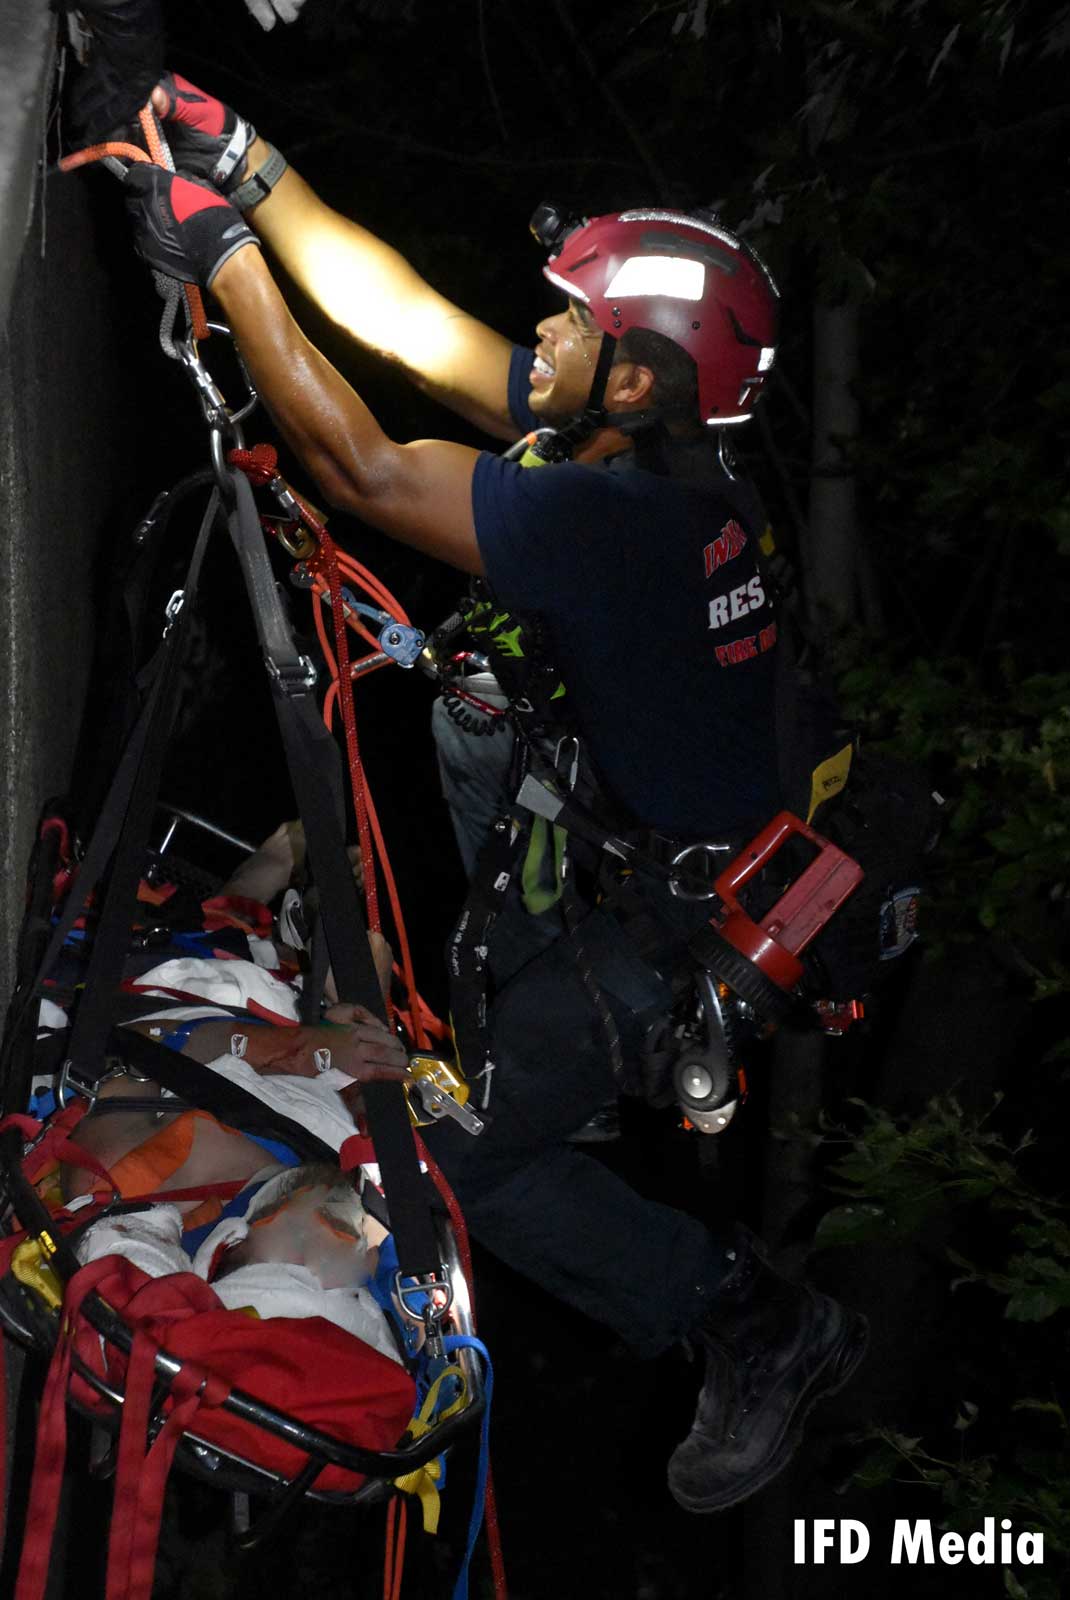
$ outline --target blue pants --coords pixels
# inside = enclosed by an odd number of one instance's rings
[[[642,1356],[652,1356],[690,1331],[708,1308],[730,1265],[725,1248],[700,1222],[674,1209],[642,1198],[604,1165],[564,1141],[618,1092],[598,1021],[580,979],[559,908],[531,917],[516,898],[508,903],[492,932],[490,960],[498,985],[490,1017],[493,1061],[486,1131],[475,1139],[453,1126],[438,1125],[428,1140],[457,1193],[472,1233],[485,1247],[561,1299],[609,1326]],[[650,961],[639,956],[615,916],[604,907],[588,911],[580,930],[590,966],[616,1018],[626,1059],[634,1059],[646,1026],[670,1007],[669,987]],[[438,712],[435,725],[445,797],[470,856],[480,843],[473,814],[491,819],[501,811],[505,776],[488,748],[508,736],[472,738]],[[662,894],[664,915],[678,935],[702,915]]]

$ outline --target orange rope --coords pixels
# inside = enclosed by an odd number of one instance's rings
[[[358,613],[350,610],[347,620],[349,627],[358,634],[377,652],[379,648],[377,639],[365,626],[361,621]],[[312,572],[312,590],[320,598],[330,594],[329,583],[317,572]]]
[[[402,605],[370,571],[335,545],[321,519],[301,496],[294,494],[302,519],[317,540],[320,551],[302,563],[313,579],[312,594],[313,622],[330,680],[321,713],[326,727],[333,728],[334,712],[341,704],[350,774],[350,783],[365,874],[365,895],[370,929],[380,931],[376,860],[381,871],[396,937],[412,1037],[419,1050],[430,1048],[430,1035],[424,1020],[424,1005],[418,993],[408,937],[396,883],[374,801],[364,775],[357,736],[352,679],[364,660],[349,662],[347,626],[359,634],[378,652],[378,641],[360,622],[356,612],[346,607],[341,595],[341,576],[359,584],[379,606],[411,625]],[[256,483],[265,484],[277,475],[274,448],[258,445],[249,451],[233,451],[229,458]],[[332,649],[320,599],[330,595],[335,638]]]
[[[163,139],[150,99],[138,114],[138,119],[150,156],[155,164],[167,170],[173,170],[167,147]],[[183,288],[189,313],[192,336],[199,342],[211,336],[200,288],[192,284],[184,284]]]
[[[430,1041],[422,1016],[408,936],[396,883],[375,805],[361,772],[360,779],[369,831],[381,870],[398,944],[398,954],[412,1022],[413,1040],[419,1050],[428,1049]],[[331,680],[325,698],[322,715],[327,728],[332,728],[335,710],[339,702],[341,677],[338,663],[329,643],[322,608],[317,598],[313,598],[314,621],[320,646]],[[367,847],[357,824],[365,866],[365,898],[370,875],[374,883],[374,866],[370,841]],[[380,932],[377,894],[375,900],[376,922],[372,921],[372,904],[368,905],[369,926]],[[351,762],[351,785],[355,794],[358,784],[358,775]],[[352,698],[352,682],[350,678],[349,689]]]
[[[391,593],[379,579],[360,563],[343,551],[338,551],[339,565],[345,575],[357,581],[380,604],[382,609],[389,611],[397,620],[406,625],[411,625],[409,617],[398,599]]]
[[[58,164],[60,170],[65,174],[109,157],[131,162],[154,164],[170,170],[165,149],[150,102],[139,113],[139,120],[150,154],[132,144],[122,141],[106,141],[61,158]],[[189,310],[191,327],[194,338],[201,342],[210,336],[201,290],[195,285],[184,284],[183,289]]]
[[[151,157],[139,147],[120,141],[107,141],[75,152],[60,159],[58,163],[59,169],[65,174],[84,166],[109,157],[129,161],[152,164]]]
[[[407,1524],[407,1503],[404,1494],[395,1494],[390,1499],[387,1510],[385,1538],[383,1600],[400,1600],[403,1571]]]
[[[341,584],[333,541],[324,527],[320,538],[329,581],[333,616],[336,659],[335,674],[339,687],[339,698],[351,777],[351,786],[356,816],[358,839],[364,863],[364,887],[369,929],[380,932],[378,897],[369,813],[367,789],[360,754],[349,666],[348,635],[341,591]]]

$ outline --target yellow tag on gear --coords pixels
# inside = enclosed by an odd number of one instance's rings
[[[847,782],[854,747],[849,743],[834,755],[821,762],[812,772],[810,801],[806,821],[811,822],[820,806],[825,802],[841,792]]]
[[[49,1308],[55,1310],[61,1306],[63,1298],[63,1286],[58,1276],[46,1258],[46,1251],[38,1239],[26,1239],[17,1246],[12,1259],[12,1272],[16,1280],[39,1295]]]

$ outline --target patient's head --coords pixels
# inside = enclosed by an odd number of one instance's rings
[[[227,1250],[213,1274],[216,1280],[252,1263],[285,1262],[306,1266],[325,1288],[358,1287],[375,1274],[378,1258],[377,1245],[384,1231],[365,1211],[350,1176],[327,1164],[308,1164],[290,1169],[268,1182],[252,1202],[245,1218],[249,1230],[245,1238]]]

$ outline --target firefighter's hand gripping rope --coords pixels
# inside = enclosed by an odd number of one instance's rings
[[[209,181],[222,192],[229,194],[240,185],[245,172],[247,151],[256,137],[255,127],[230,107],[177,73],[165,71],[152,92],[151,101],[154,111],[167,125],[167,134],[176,165],[184,174]]]
[[[182,282],[209,288],[221,265],[244,246],[260,246],[255,234],[229,202],[211,185],[144,164],[130,165],[124,179],[128,212],[134,224],[136,248],[143,259],[156,270]]]

